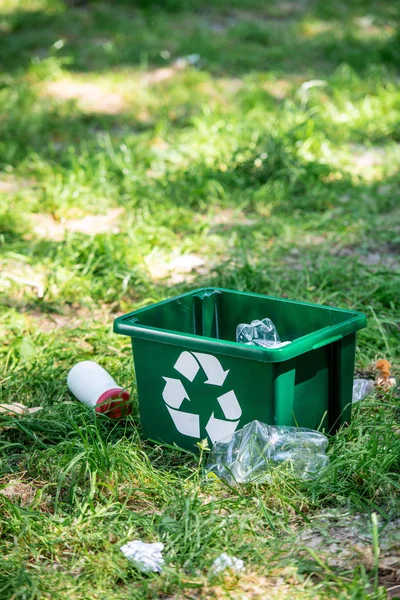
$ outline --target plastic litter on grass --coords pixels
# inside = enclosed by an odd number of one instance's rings
[[[244,569],[244,564],[243,560],[237,558],[226,553],[221,553],[214,561],[210,569],[211,575],[218,575],[222,573],[227,570],[230,570],[236,573]]]
[[[138,570],[145,573],[152,572],[161,573],[164,565],[164,560],[162,556],[162,550],[164,549],[164,545],[158,542],[152,543],[146,543],[139,540],[133,540],[124,545],[120,549],[121,551],[128,560],[131,561]]]
[[[216,443],[212,449],[207,464],[207,471],[215,473],[219,478],[223,479],[231,485],[239,483],[263,483],[269,481],[271,469],[281,464],[286,464],[298,478],[305,480],[313,478],[330,462],[325,453],[329,441],[326,436],[316,431],[304,428],[271,426],[256,420],[250,423],[230,436]]]
[[[372,380],[359,378],[354,380],[353,387],[353,391],[352,402],[353,404],[358,402],[371,393],[374,388],[374,383]]]

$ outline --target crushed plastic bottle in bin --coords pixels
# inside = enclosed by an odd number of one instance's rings
[[[357,403],[369,394],[374,388],[374,382],[368,379],[356,378],[358,379],[354,379],[353,388],[352,403]]]
[[[236,342],[248,345],[254,345],[269,348],[275,348],[282,347],[291,343],[291,341],[281,342],[278,332],[273,322],[268,317],[261,320],[254,320],[249,324],[243,323],[238,325],[236,331]]]
[[[238,572],[244,569],[244,564],[243,560],[237,558],[226,553],[221,553],[214,561],[210,569],[211,575],[218,575],[226,570],[230,570],[234,572]]]
[[[313,478],[323,468],[330,462],[325,453],[328,443],[327,437],[319,432],[305,428],[272,426],[255,420],[213,446],[207,464],[207,471],[212,472],[232,485],[239,483],[249,483],[253,482],[262,483],[269,481],[271,469],[280,464],[287,464],[298,478],[305,480]]]
[[[137,540],[133,540],[122,546],[120,549],[127,559],[133,563],[137,569],[143,572],[154,572],[161,573],[164,564],[164,560],[162,556],[162,550],[164,549],[164,545],[158,542],[152,543],[148,543]]]

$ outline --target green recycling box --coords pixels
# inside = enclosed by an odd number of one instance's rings
[[[350,420],[355,353],[356,331],[366,326],[366,316],[354,311],[217,288],[208,288],[193,291],[116,318],[113,331],[131,337],[137,383],[140,414],[143,433],[146,438],[194,449],[197,441],[206,438],[213,444],[255,419],[274,425],[293,425],[334,432],[339,425]],[[273,320],[282,341],[292,341],[281,348],[266,348],[236,343],[236,325],[265,317]]]

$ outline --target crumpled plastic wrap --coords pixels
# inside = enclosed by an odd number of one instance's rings
[[[359,402],[361,400],[371,392],[374,388],[374,382],[368,379],[358,378],[360,379],[354,379],[353,385],[353,389],[352,402],[353,403]]]
[[[253,421],[230,436],[216,443],[211,450],[207,464],[207,471],[212,472],[232,485],[239,483],[263,483],[269,481],[271,469],[280,464],[286,464],[297,477],[303,480],[311,479],[330,462],[325,453],[329,441],[326,436],[316,431],[304,428],[271,426],[258,421]]]
[[[236,331],[236,342],[248,345],[254,345],[269,348],[276,348],[292,343],[289,341],[285,342],[281,342],[280,337],[274,324],[268,317],[261,320],[254,320],[249,324],[243,323],[238,325]]]
[[[244,569],[244,564],[243,560],[237,558],[226,553],[221,553],[214,561],[210,569],[212,575],[217,575],[223,572],[228,569],[234,572],[238,572]]]
[[[120,549],[127,559],[133,563],[137,569],[143,572],[154,572],[161,573],[164,564],[164,560],[162,556],[163,544],[158,542],[152,543],[146,543],[139,540],[133,540],[122,546]]]

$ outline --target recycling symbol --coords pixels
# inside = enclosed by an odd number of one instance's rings
[[[183,402],[190,399],[181,378],[163,377],[165,384],[162,395],[167,408],[177,430],[183,435],[200,439],[200,415],[179,410]],[[215,386],[217,389],[222,387],[229,373],[229,369],[224,371],[218,359],[213,355],[202,353],[183,351],[174,365],[174,369],[189,382],[193,382],[199,370],[202,368],[207,378],[203,385]],[[226,393],[219,395],[216,399],[226,419],[215,418],[213,411],[205,427],[207,433],[213,444],[218,441],[234,433],[238,425],[242,411],[234,391],[230,390]]]

